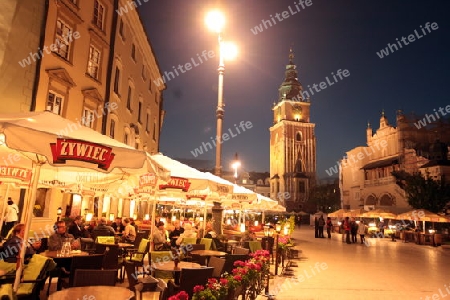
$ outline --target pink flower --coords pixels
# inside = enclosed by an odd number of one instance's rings
[[[228,284],[228,280],[224,278],[221,278],[220,280],[220,284],[223,285],[227,285]]]
[[[208,281],[208,283],[213,284],[217,283],[217,279],[213,278],[209,278]]]
[[[193,292],[196,293],[200,292],[204,290],[204,287],[201,285],[197,285],[193,288]]]
[[[243,278],[239,275],[235,275],[233,278],[238,281],[241,281],[242,279]]]

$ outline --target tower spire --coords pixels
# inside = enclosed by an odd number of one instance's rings
[[[294,58],[295,56],[293,50],[293,45],[291,45],[289,51],[289,65],[294,65]]]

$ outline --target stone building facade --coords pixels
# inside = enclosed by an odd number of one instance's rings
[[[404,191],[397,184],[392,172],[397,171],[404,171],[411,174],[426,169],[433,168],[435,179],[441,179],[447,169],[435,166],[445,165],[448,160],[448,145],[450,145],[450,122],[446,120],[433,120],[426,126],[419,126],[422,118],[414,115],[406,116],[399,110],[396,117],[396,127],[390,125],[384,112],[380,118],[379,127],[374,133],[370,124],[366,130],[367,146],[356,147],[346,152],[346,157],[340,161],[339,179],[341,195],[342,207],[349,209],[365,208],[367,210],[377,208],[388,209],[395,213],[403,212],[411,209],[407,202]],[[438,152],[436,144],[440,147]]]

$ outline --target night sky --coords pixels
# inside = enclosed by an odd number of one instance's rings
[[[449,49],[450,43],[449,22],[450,1],[395,1],[391,0],[375,1],[312,0],[312,5],[302,8],[298,0],[227,0],[221,6],[227,17],[224,40],[233,41],[240,47],[237,59],[225,63],[224,92],[225,110],[223,133],[242,121],[251,123],[253,127],[222,144],[222,167],[228,171],[236,151],[245,171],[269,171],[269,128],[272,124],[273,113],[270,108],[278,98],[278,89],[284,78],[285,67],[288,62],[289,47],[293,45],[299,78],[304,90],[329,78],[340,69],[349,71],[349,76],[311,96],[311,122],[316,123],[317,155],[317,171],[319,178],[328,178],[325,170],[333,166],[352,148],[366,145],[365,130],[369,121],[377,130],[382,110],[394,126],[396,110],[401,109],[406,114],[432,114],[433,110],[450,105],[448,94],[450,61]],[[218,46],[216,34],[209,31],[203,22],[206,12],[217,6],[216,1],[194,0],[154,0],[140,5],[139,11],[162,73],[173,71],[172,67],[195,61],[196,66],[168,81],[164,96],[164,107],[166,114],[161,135],[160,152],[173,158],[195,159],[192,152],[204,142],[209,142],[216,135],[216,126]],[[199,159],[210,160],[211,169],[215,161],[215,148],[195,157]],[[262,24],[262,20],[270,20],[273,25],[255,35],[251,29]],[[389,55],[381,59],[377,53],[386,48],[388,43],[397,45]],[[215,51],[215,57],[200,61],[198,57],[204,51]],[[427,22],[437,22],[438,29],[428,32],[424,27]],[[420,37],[409,43],[408,36],[412,34]],[[407,45],[400,40],[405,36]]]

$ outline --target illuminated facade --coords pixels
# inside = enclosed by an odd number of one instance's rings
[[[273,105],[273,125],[270,129],[270,197],[278,200],[285,205],[288,211],[293,210],[300,210],[304,202],[308,199],[311,188],[316,182],[316,139],[314,131],[315,124],[310,122],[310,98],[304,98],[302,93],[303,89],[301,84],[298,80],[298,76],[296,68],[293,61],[294,56],[291,48],[289,57],[290,61],[286,67],[285,78],[279,89],[279,95],[278,102]]]

